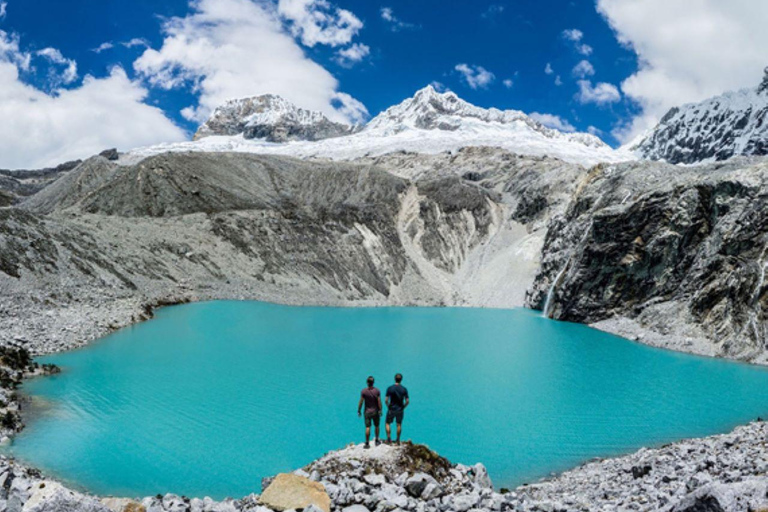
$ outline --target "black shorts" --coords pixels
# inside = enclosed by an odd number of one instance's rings
[[[402,410],[396,411],[388,410],[386,418],[386,424],[391,424],[394,420],[398,424],[402,423],[404,415],[404,411]]]
[[[380,424],[380,413],[377,411],[370,412],[366,411],[364,414],[365,426],[369,428],[372,422],[377,428]]]

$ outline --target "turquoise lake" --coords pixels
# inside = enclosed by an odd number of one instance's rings
[[[153,320],[121,330],[86,348],[41,359],[62,366],[63,374],[26,382],[23,389],[42,404],[8,450],[19,457],[72,484],[99,494],[142,496],[170,492],[191,496],[238,497],[260,490],[260,478],[300,467],[326,452],[364,439],[363,421],[356,414],[357,402],[367,376],[373,374],[384,391],[396,372],[402,372],[412,400],[404,421],[404,438],[426,444],[454,462],[486,464],[497,488],[525,483],[573,467],[596,456],[612,456],[689,437],[718,433],[768,414],[768,373],[765,369],[649,348],[584,326],[547,320],[532,311],[446,308],[333,308],[293,307],[254,302],[221,301],[162,308]]]

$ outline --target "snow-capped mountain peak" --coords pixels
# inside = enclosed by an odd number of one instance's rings
[[[652,131],[631,149],[641,158],[687,164],[725,160],[738,155],[768,155],[768,67],[762,82],[758,87],[729,92],[698,103],[694,103],[672,108]]]
[[[278,95],[267,94],[255,97],[231,100],[216,109],[206,123],[201,126],[195,135],[195,140],[210,136],[219,135],[233,136],[242,134],[245,139],[262,139],[272,142],[285,142],[291,140],[317,140],[347,134],[353,130],[351,126],[330,121],[322,112],[303,109]]]
[[[345,160],[403,151],[432,154],[474,146],[499,147],[522,155],[547,156],[585,165],[626,160],[633,158],[629,153],[612,149],[597,137],[586,133],[565,133],[545,126],[520,111],[478,107],[460,98],[453,92],[438,92],[431,86],[427,86],[402,102],[383,111],[361,129],[331,122],[323,114],[302,109],[277,96],[267,95],[228,102],[220,107],[200,129],[193,142],[163,145],[137,150],[132,153],[138,157],[165,151],[235,151],[289,155],[302,158],[312,157]]]

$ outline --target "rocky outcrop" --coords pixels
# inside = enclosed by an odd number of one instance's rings
[[[764,281],[768,241],[768,218],[766,214],[768,163],[763,160],[732,160],[727,163],[695,168],[678,168],[663,164],[631,164],[595,167],[583,181],[564,215],[552,219],[544,246],[542,266],[536,283],[528,295],[528,305],[543,308],[548,293],[551,299],[547,313],[554,318],[598,325],[632,337],[640,332],[644,342],[706,354],[756,361],[765,361],[766,337],[764,313],[768,298]]]
[[[665,161],[676,164],[692,164],[701,162],[722,161],[735,156],[764,155],[768,153],[768,72],[766,68],[766,77],[760,87],[727,93],[699,103],[685,105],[671,109],[651,132],[632,148],[641,158]]]
[[[293,491],[300,487],[326,499],[328,509],[302,499],[306,511],[368,512],[390,510],[427,512],[468,511],[539,511],[582,510],[611,512],[619,510],[679,512],[710,511],[748,512],[768,508],[767,452],[765,440],[768,430],[765,423],[757,422],[739,428],[728,434],[671,444],[657,449],[644,449],[625,457],[594,461],[556,477],[514,489],[495,489],[483,465],[454,464],[422,445],[380,446],[365,450],[362,445],[354,445],[332,452],[289,475],[266,479],[266,489],[261,495],[253,494],[240,499],[215,500],[183,497],[171,494],[140,499],[108,498],[99,499],[70,490],[30,469],[0,455],[0,509],[32,511],[135,512],[266,512],[284,510],[290,502],[273,503],[272,485]]]
[[[313,141],[350,134],[354,129],[349,125],[333,122],[320,112],[303,109],[276,95],[267,94],[257,97],[232,100],[217,108],[205,124],[200,127],[194,136],[195,140],[214,135],[228,136],[241,135],[246,139],[262,139],[268,142],[279,143],[298,140]]]

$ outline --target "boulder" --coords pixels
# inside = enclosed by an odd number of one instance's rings
[[[262,504],[272,509],[280,512],[292,509],[307,509],[311,504],[325,512],[330,512],[330,499],[322,483],[312,481],[308,478],[293,474],[282,473],[278,475],[263,492],[260,498]]]
[[[146,512],[146,508],[141,504],[133,500],[126,498],[102,498],[101,503],[113,512]]]

